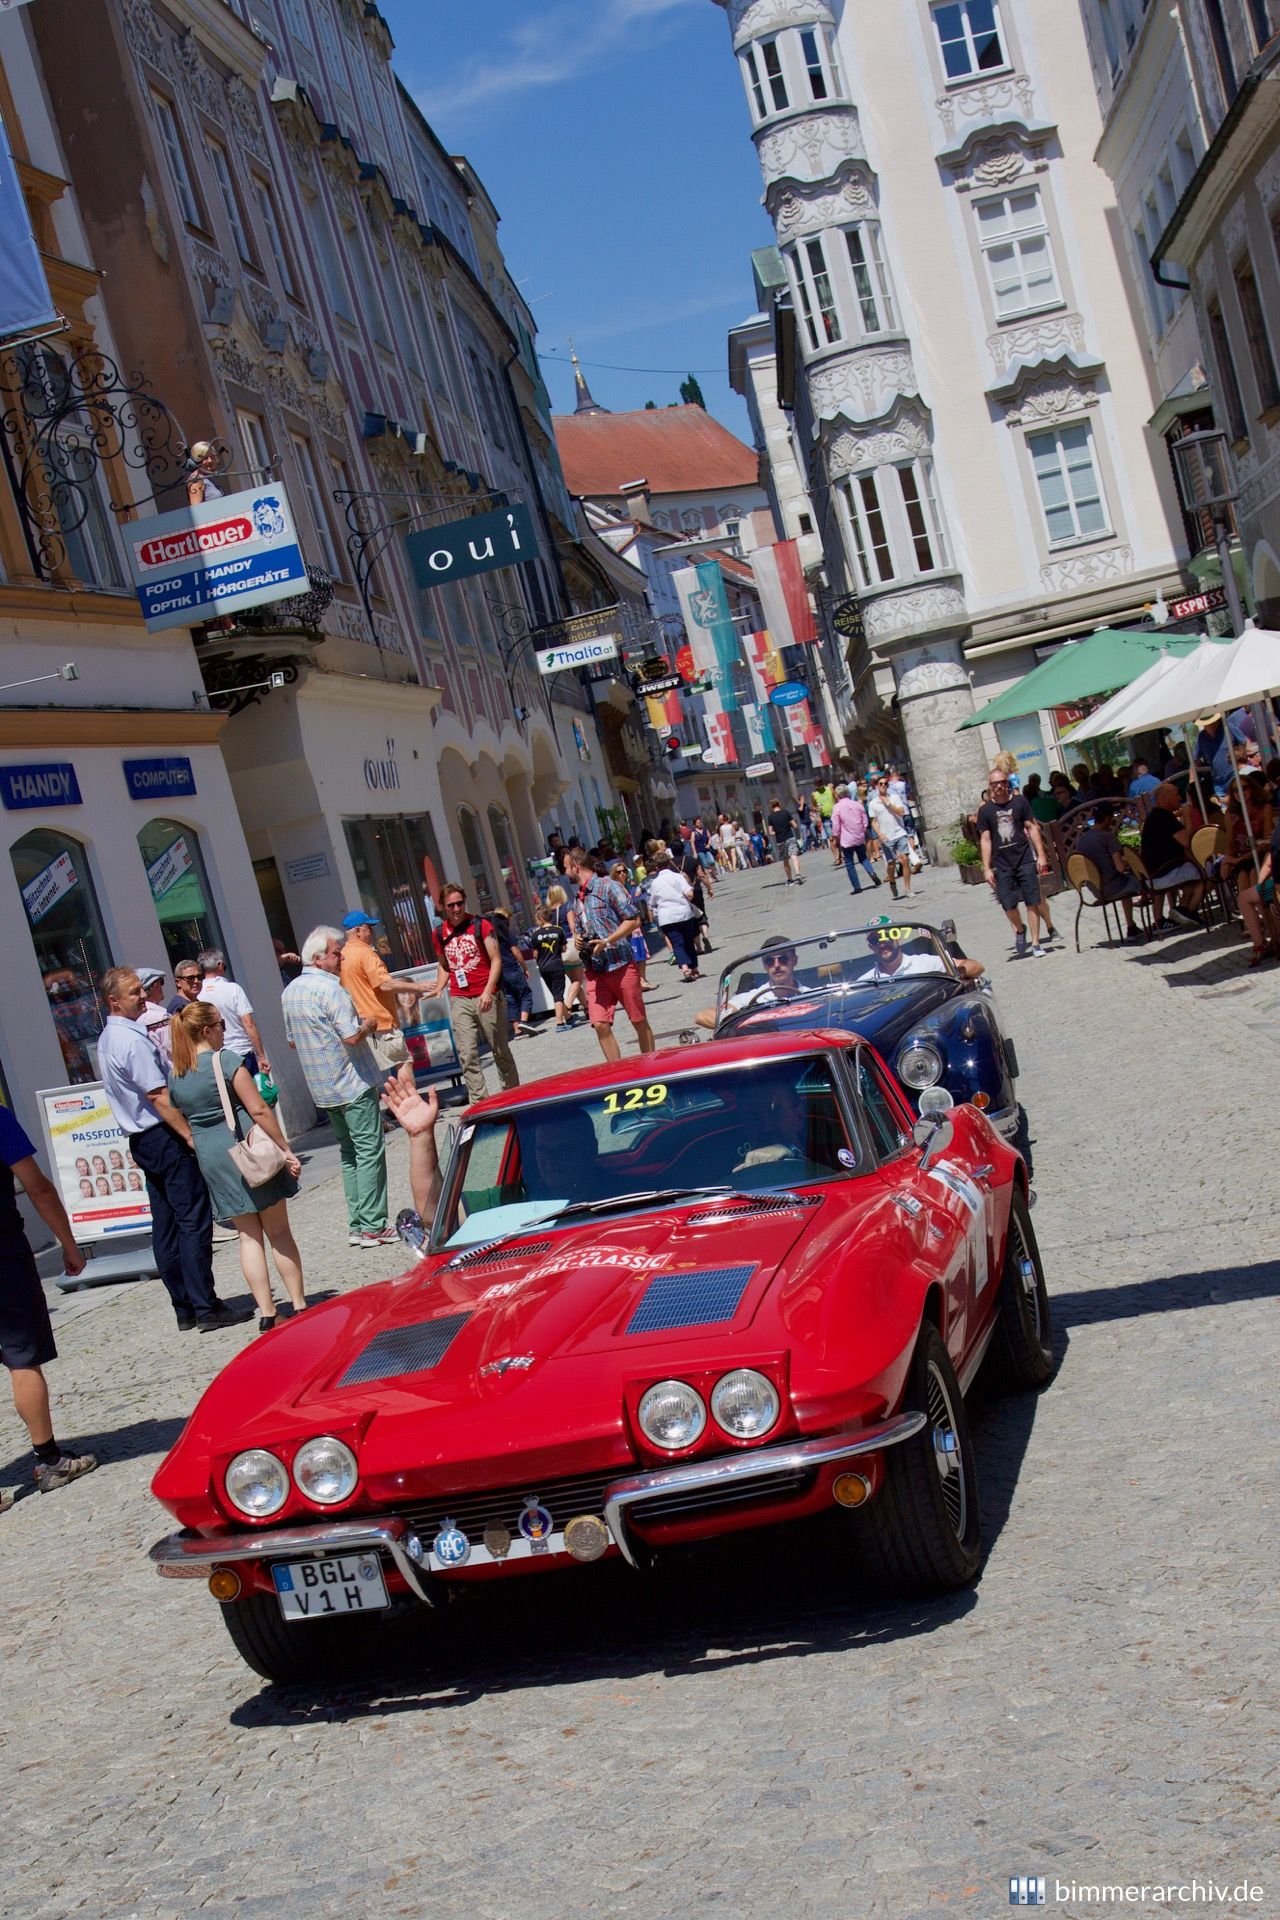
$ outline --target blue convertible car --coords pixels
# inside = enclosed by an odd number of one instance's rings
[[[1016,1134],[1020,1117],[1015,1085],[1018,1069],[1013,1043],[1004,1035],[989,983],[964,977],[964,962],[950,921],[938,932],[928,927],[885,920],[856,929],[795,941],[776,934],[755,952],[731,963],[721,974],[714,1021],[717,1038],[755,1031],[823,1027],[856,1030],[875,1046],[914,1105],[925,1087],[944,1086],[957,1103],[973,1102],[1007,1138]]]

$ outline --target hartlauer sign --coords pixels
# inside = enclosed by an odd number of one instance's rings
[[[208,525],[133,543],[138,566],[147,569],[165,565],[246,542],[253,538],[254,528],[247,516],[240,515]]]
[[[307,576],[285,489],[272,480],[258,488],[143,520],[128,529],[131,566],[136,589],[149,632],[188,625],[274,601],[307,589]]]

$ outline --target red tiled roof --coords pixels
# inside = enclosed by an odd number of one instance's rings
[[[568,490],[578,497],[617,496],[623,484],[646,479],[651,496],[759,486],[758,455],[697,405],[683,404],[676,407],[626,412],[554,416],[553,422]]]

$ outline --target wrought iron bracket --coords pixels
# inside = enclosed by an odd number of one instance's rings
[[[479,508],[486,510],[508,504],[513,491],[496,489],[458,494],[435,491],[333,489],[332,497],[343,510],[347,529],[345,547],[351,561],[352,573],[363,607],[372,641],[379,644],[372,600],[372,582],[375,568],[397,535],[433,524],[439,517]],[[388,502],[400,502],[400,512],[388,512]]]

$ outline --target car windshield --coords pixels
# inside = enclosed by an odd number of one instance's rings
[[[844,1123],[827,1054],[803,1054],[705,1071],[636,1077],[633,1082],[527,1106],[463,1124],[451,1160],[432,1245],[464,1246],[564,1220],[659,1205],[698,1196],[780,1189],[852,1177],[860,1168],[860,1148]]]
[[[930,927],[888,921],[796,942],[774,940],[751,955],[736,960],[721,973],[717,1001],[717,1024],[730,1016],[855,988],[889,989],[920,975],[955,976],[951,957],[940,936]]]

